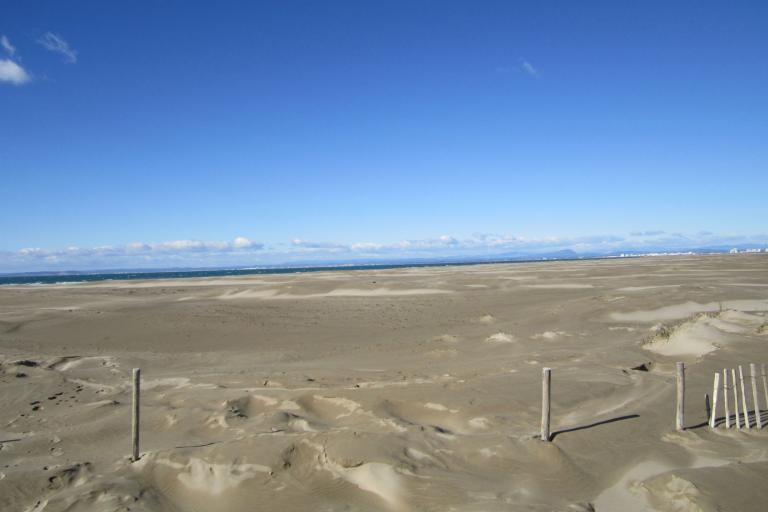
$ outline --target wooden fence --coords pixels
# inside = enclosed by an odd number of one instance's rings
[[[752,402],[753,406],[751,421],[747,397],[751,393],[745,384],[743,368],[739,364],[738,369],[739,380],[736,379],[736,369],[723,369],[722,375],[718,372],[714,374],[712,404],[708,412],[709,427],[715,429],[718,425],[718,413],[722,388],[722,401],[724,409],[724,424],[726,429],[730,429],[732,424],[730,407],[731,401],[734,405],[735,415],[733,425],[739,430],[749,430],[753,424],[757,429],[763,428],[759,402],[758,381],[761,376],[764,395],[765,410],[768,410],[768,382],[765,365],[761,365],[761,375],[758,375],[756,363],[749,364]],[[132,378],[131,461],[137,461],[140,457],[140,369],[134,368],[132,374]],[[542,402],[540,439],[545,442],[551,442],[553,436],[551,432],[551,394],[552,372],[551,368],[542,368]],[[675,426],[678,431],[685,430],[685,364],[679,361],[676,365],[676,382],[677,386],[676,401]],[[741,401],[741,410],[739,406],[739,397]]]

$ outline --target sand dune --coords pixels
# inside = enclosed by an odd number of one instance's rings
[[[656,333],[643,347],[648,350],[667,356],[693,356],[700,357],[721,348],[728,340],[727,334],[758,334],[766,318],[733,310],[727,310],[716,313],[699,314],[684,322],[668,326],[659,324],[651,329]]]
[[[546,511],[685,510],[762,511],[768,501],[768,430],[731,431],[705,428],[704,393],[710,393],[714,371],[768,360],[768,278],[768,261],[763,254],[468,266],[263,276],[0,288],[0,510],[25,512],[322,510],[327,511]],[[130,462],[130,374],[133,367],[142,367],[142,458]],[[542,366],[552,367],[552,443],[538,440]],[[686,432],[674,432],[674,362],[687,362]]]

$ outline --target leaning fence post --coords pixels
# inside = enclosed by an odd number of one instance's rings
[[[720,379],[720,375],[717,371],[714,376],[713,395],[711,413],[709,421],[709,426],[714,429],[716,425],[717,410],[719,389]]]
[[[677,387],[677,398],[676,421],[676,430],[680,431],[684,430],[684,408],[685,386],[685,379],[684,364],[681,362],[677,362],[676,365]]]
[[[542,405],[541,428],[541,441],[550,441],[550,418],[551,372],[551,368],[543,368],[542,373]]]
[[[757,430],[762,428],[761,410],[760,410],[758,398],[757,375],[757,371],[756,364],[752,363],[750,365],[751,383],[753,395],[754,414],[756,423]]]
[[[741,422],[739,409],[738,390],[738,385],[737,383],[735,369],[731,369],[732,392],[734,401],[736,426],[737,430],[741,430]]]
[[[750,430],[750,426],[749,415],[746,396],[746,392],[744,382],[743,370],[741,365],[738,366],[739,372],[741,394],[743,410],[744,425],[746,430]]]
[[[133,378],[132,387],[133,391],[132,412],[132,455],[131,460],[136,462],[139,458],[139,430],[140,408],[140,368],[133,368]]]
[[[726,429],[730,429],[731,426],[730,421],[730,411],[728,395],[728,388],[729,390],[728,381],[728,373],[727,369],[723,369],[723,394],[725,413],[725,425]]]

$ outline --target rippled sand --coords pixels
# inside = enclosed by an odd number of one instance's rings
[[[705,393],[712,393],[713,372],[751,363],[768,363],[768,255],[756,254],[487,265],[226,278],[89,283],[79,285],[0,288],[0,510],[17,511],[314,511],[677,510],[763,511],[768,500],[768,429],[744,431],[706,428]],[[130,464],[130,376],[132,367],[142,367],[142,459]],[[538,441],[541,367],[553,368],[553,442]],[[674,362],[686,362],[688,386],[685,433],[674,432]]]

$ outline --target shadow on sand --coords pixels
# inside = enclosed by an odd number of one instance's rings
[[[561,434],[587,429],[615,422],[637,418],[640,416],[637,414],[629,414],[631,415],[626,415],[609,419],[603,420],[586,425],[568,428],[559,430],[551,433],[550,440],[554,440],[556,436]]]
[[[751,429],[757,429],[754,410],[750,410],[748,413],[750,425]],[[761,411],[760,416],[764,430],[768,425],[768,411]],[[692,430],[710,426],[708,421],[704,421],[704,422],[694,425],[686,427],[686,430]],[[725,416],[717,416],[715,426],[717,427],[725,426]],[[731,428],[735,428],[736,422],[735,413],[730,415],[730,420]],[[743,414],[740,410],[741,428],[744,429],[743,420]]]

